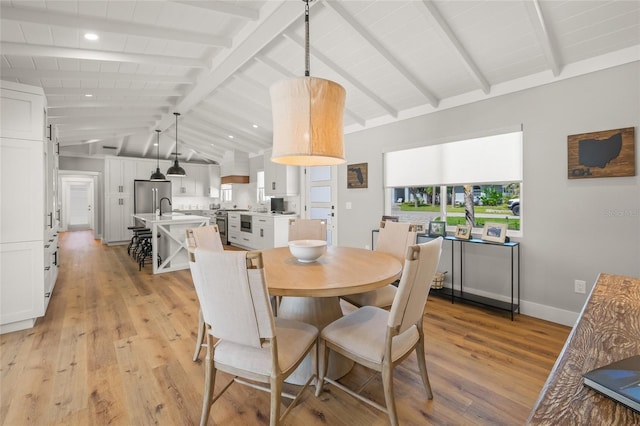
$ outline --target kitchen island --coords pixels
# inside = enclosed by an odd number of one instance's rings
[[[152,231],[152,265],[154,274],[184,269],[189,268],[185,229],[205,226],[209,225],[210,218],[202,216],[173,213],[165,214],[161,216],[151,213],[146,214],[134,214],[133,216],[136,222],[141,222]]]

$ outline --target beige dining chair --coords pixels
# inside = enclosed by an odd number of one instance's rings
[[[190,270],[194,283],[199,277],[198,271],[194,269],[194,261],[193,254],[196,247],[205,248],[211,250],[220,251],[224,250],[218,226],[215,224],[207,226],[187,229],[186,234],[187,249],[189,253]],[[197,360],[204,344],[205,336],[205,325],[201,310],[200,309],[198,323],[198,332],[196,340],[196,344],[193,357],[193,361]]]
[[[289,219],[289,226],[288,241],[303,240],[327,240],[327,221],[324,219]]]
[[[296,404],[302,393],[316,376],[315,371],[296,395],[282,394],[283,382],[298,366],[309,352],[315,348],[318,332],[315,326],[301,322],[274,317],[269,299],[261,252],[223,251],[219,252],[195,248],[195,266],[199,271],[201,279],[196,281],[195,287],[207,327],[207,353],[205,361],[205,386],[201,419],[202,426],[206,424],[212,406],[234,382],[271,392],[270,425],[278,425]],[[233,379],[214,396],[216,374],[219,370],[232,375]],[[292,402],[281,416],[281,396],[292,398]]]
[[[411,246],[407,249],[404,270],[398,288],[398,293],[389,311],[373,306],[365,306],[331,323],[321,331],[319,339],[319,358],[321,357],[318,381],[316,387],[316,396],[320,396],[325,382],[333,385],[355,397],[388,414],[392,426],[398,424],[393,387],[393,369],[415,350],[421,377],[428,399],[432,399],[433,395],[429,381],[424,350],[423,316],[429,291],[440,257],[443,239],[440,237],[426,243]],[[382,377],[386,407],[368,399],[326,376],[329,348],[334,351],[366,367],[381,373]]]
[[[416,225],[404,222],[399,222],[381,221],[380,224],[378,241],[375,250],[390,254],[403,263],[407,248],[415,243],[417,234]],[[375,306],[383,308],[390,308],[396,295],[397,289],[395,285],[390,284],[382,288],[362,293],[345,296],[342,298],[357,307],[368,306]]]

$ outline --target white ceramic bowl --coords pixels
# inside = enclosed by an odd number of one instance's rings
[[[289,249],[292,255],[299,261],[305,263],[309,263],[315,261],[326,252],[327,245],[326,241],[320,240],[296,240],[289,242]]]

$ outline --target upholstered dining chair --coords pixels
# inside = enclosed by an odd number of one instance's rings
[[[323,219],[289,219],[289,226],[288,241],[303,240],[327,240],[327,221]]]
[[[190,269],[194,283],[199,277],[198,271],[194,269],[194,252],[196,247],[204,248],[216,251],[223,251],[224,249],[220,235],[219,229],[216,223],[208,226],[186,229],[186,235],[187,249],[189,253]],[[198,323],[198,332],[196,340],[196,344],[193,357],[193,361],[197,360],[204,344],[205,336],[205,325],[201,310],[200,309]]]
[[[258,251],[251,252],[227,251],[219,252],[195,248],[195,267],[199,270],[200,278],[195,285],[207,329],[207,353],[205,361],[205,388],[200,425],[206,425],[212,406],[234,381],[271,392],[270,425],[278,425],[294,406],[302,393],[317,375],[312,374],[296,396],[282,394],[283,382],[297,367],[309,352],[315,347],[318,331],[315,326],[297,321],[274,317],[271,309],[262,260],[262,253]],[[216,374],[219,370],[235,377],[222,388],[218,394],[214,395]],[[292,397],[293,401],[281,416],[281,396]],[[269,384],[268,389],[260,384]]]
[[[399,222],[381,221],[380,224],[378,240],[375,250],[390,254],[403,263],[407,248],[415,243],[417,234],[416,225],[404,222]],[[357,307],[368,306],[375,306],[383,308],[389,308],[392,304],[396,294],[397,289],[395,285],[390,284],[382,288],[362,293],[345,296],[342,298]]]
[[[392,426],[398,424],[393,387],[393,369],[415,349],[420,373],[428,399],[432,399],[433,395],[429,381],[424,350],[423,316],[429,291],[440,257],[443,239],[440,237],[426,243],[411,246],[407,249],[403,272],[396,297],[389,311],[373,306],[365,306],[331,323],[321,331],[319,341],[319,358],[321,357],[318,381],[316,385],[316,396],[320,396],[325,382],[330,383],[353,396],[388,414]],[[326,377],[329,348],[366,367],[381,373],[382,377],[386,407],[370,400],[332,379]]]

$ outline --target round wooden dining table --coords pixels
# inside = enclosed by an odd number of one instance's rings
[[[308,263],[301,262],[291,255],[288,247],[262,250],[265,274],[270,294],[276,296],[282,296],[277,315],[283,318],[293,319],[315,325],[320,330],[330,323],[342,316],[339,296],[364,292],[382,287],[398,279],[401,275],[402,265],[396,258],[385,253],[357,248],[329,246],[325,254],[314,262]],[[353,363],[332,351],[329,358],[328,377],[336,379],[343,376],[351,369]],[[303,384],[313,371],[311,358],[307,358],[288,379],[288,383]]]

